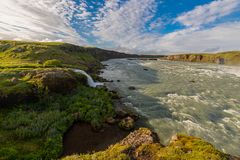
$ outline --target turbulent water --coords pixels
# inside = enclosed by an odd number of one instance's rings
[[[149,124],[156,130],[163,144],[167,144],[173,134],[180,133],[197,136],[202,138],[213,144],[222,151],[235,155],[240,155],[240,67],[235,67],[211,64],[181,62],[165,61],[148,61],[120,59],[116,60],[110,60],[103,63],[107,65],[102,76],[107,79],[115,81],[106,85],[118,90],[125,98],[126,105],[135,107],[138,112],[147,117]],[[129,90],[128,86],[135,86],[137,90]]]

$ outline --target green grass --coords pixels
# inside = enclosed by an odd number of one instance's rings
[[[0,68],[30,68],[45,67],[43,64],[50,60],[57,60],[61,62],[63,66],[68,67],[73,67],[82,69],[86,70],[93,66],[100,67],[101,65],[98,60],[89,53],[88,48],[76,46],[68,44],[62,43],[48,43],[28,42],[6,41],[0,41]]]
[[[183,135],[178,135],[178,140],[170,144],[169,146],[161,148],[157,153],[157,157],[160,159],[184,159],[189,160],[194,159],[203,160],[207,159],[216,160],[225,160],[229,157],[228,156],[219,151],[212,145],[207,142],[206,142],[199,138]]]
[[[131,160],[130,156],[127,154],[126,154],[129,150],[130,146],[122,146],[118,144],[117,144],[113,146],[108,147],[110,148],[105,151],[99,152],[93,154],[75,155],[69,156],[62,159],[64,160],[97,160]]]
[[[79,120],[89,122],[94,128],[100,128],[106,118],[114,115],[111,96],[105,89],[95,89],[85,86],[83,78],[71,72],[66,68],[77,68],[85,70],[91,70],[94,74],[101,66],[100,62],[94,55],[93,51],[104,52],[99,49],[81,47],[63,43],[48,43],[28,42],[6,41],[0,41],[0,96],[1,100],[0,107],[0,159],[57,159],[62,150],[62,141],[63,135],[66,131],[74,122]],[[43,91],[41,78],[33,74],[35,72],[43,73],[51,70],[60,71],[65,71],[69,74],[77,78],[78,83],[76,89],[71,92],[65,91],[67,94],[49,93],[46,87]],[[32,101],[25,99],[29,95],[37,97]],[[5,99],[7,103],[2,103]]]
[[[22,104],[10,109],[4,109],[0,110],[0,159],[37,159],[41,158],[46,159],[56,159],[60,154],[62,150],[62,141],[63,135],[68,128],[72,125],[74,121],[79,120],[85,121],[91,123],[94,127],[99,128],[107,117],[113,116],[112,102],[109,93],[102,89],[93,89],[79,84],[78,90],[71,94],[67,95],[62,95],[58,94],[45,96],[37,102],[35,103]],[[80,116],[75,116],[77,114]]]

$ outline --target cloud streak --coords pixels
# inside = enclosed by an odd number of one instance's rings
[[[175,21],[180,23],[188,27],[195,27],[210,23],[216,21],[216,20],[228,15],[237,10],[240,6],[240,1],[238,0],[216,0],[212,2],[211,3],[200,6],[197,6],[194,10],[184,13],[177,17]]]
[[[179,14],[179,16],[173,17],[174,23],[165,16],[158,16],[158,6],[166,4],[155,0],[107,0],[103,3],[94,1],[80,0],[78,4],[75,0],[4,0],[0,2],[0,39],[7,39],[43,41],[60,41],[83,45],[96,45],[104,48],[131,53],[148,54],[164,54],[194,52],[209,52],[233,50],[240,50],[239,42],[240,40],[240,21],[231,22],[213,23],[216,21],[239,10],[240,0],[216,0],[204,5],[195,7],[193,10]],[[166,33],[161,33],[160,29],[170,25],[176,25],[181,23],[183,28]],[[210,23],[212,27],[205,27]]]
[[[74,2],[70,0],[69,1],[65,0],[57,1],[59,0],[41,0],[37,1],[33,0],[9,0],[5,1],[0,1],[0,37],[7,39],[27,40],[44,41],[64,41],[72,43],[79,44],[84,43],[84,41],[79,34],[72,29],[70,25],[70,21],[72,18],[74,10],[76,10]]]

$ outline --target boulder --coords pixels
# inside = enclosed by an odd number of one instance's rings
[[[16,77],[13,77],[10,81],[15,84],[19,81]]]
[[[135,149],[144,144],[146,145],[156,143],[160,142],[159,141],[159,139],[157,135],[150,130],[146,128],[141,128],[137,130],[136,130],[128,135],[127,137],[123,139],[120,143],[122,145],[127,145],[131,146],[132,149]]]
[[[124,118],[128,116],[128,113],[121,107],[116,107],[115,109],[116,117],[119,118]]]
[[[106,123],[110,124],[111,125],[116,123],[116,120],[112,117],[110,117],[106,119]]]
[[[174,135],[171,137],[170,144],[177,142],[180,138],[179,139],[178,135]]]
[[[120,98],[119,94],[115,91],[109,91],[110,94],[112,99],[120,99]]]
[[[129,90],[136,90],[136,87],[132,86],[128,87]]]
[[[121,120],[120,120],[119,124],[118,124],[121,129],[128,130],[132,130],[134,127],[134,119],[130,117],[127,117],[125,118]]]
[[[67,70],[59,69],[48,69],[46,70],[38,70],[31,72],[26,75],[27,76],[28,76],[32,78],[28,81],[30,82],[39,88],[50,91],[50,92],[61,93],[68,93],[70,92],[77,87],[77,80],[76,75],[72,72]]]

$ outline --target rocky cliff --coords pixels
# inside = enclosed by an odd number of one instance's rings
[[[164,58],[168,60],[179,61],[198,62],[200,62],[214,63],[221,64],[236,65],[240,65],[240,51],[233,51],[231,52],[225,52],[214,54],[189,54],[171,55]]]

